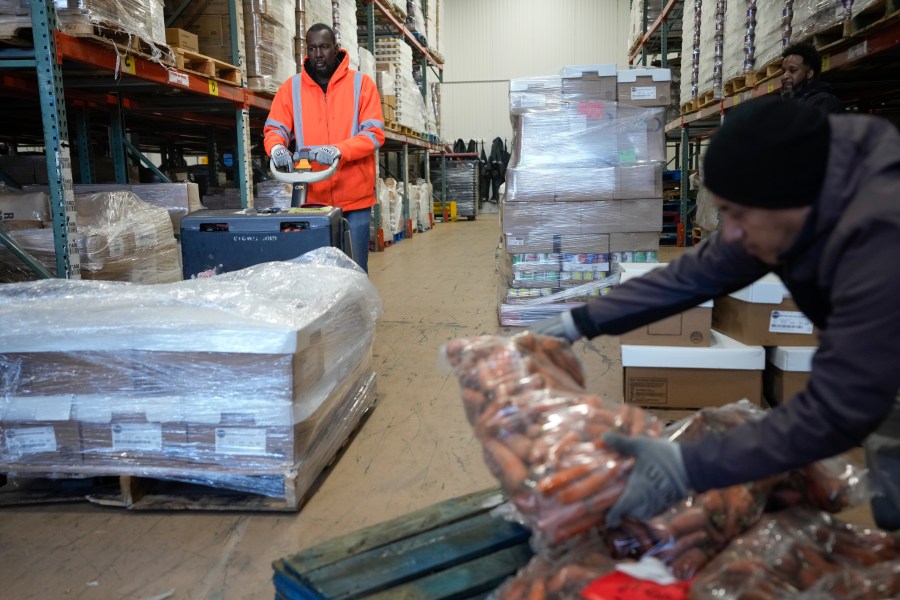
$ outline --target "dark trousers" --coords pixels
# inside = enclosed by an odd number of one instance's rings
[[[353,252],[353,257],[355,261],[362,269],[368,273],[367,263],[369,250],[370,232],[371,208],[356,210],[345,212],[343,216],[348,220],[350,230]]]

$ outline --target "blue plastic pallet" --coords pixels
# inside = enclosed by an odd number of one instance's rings
[[[411,600],[482,599],[528,562],[532,555],[528,530],[490,512],[505,500],[499,490],[492,489],[447,501],[397,519],[338,538],[273,563],[276,597],[286,600],[403,599]]]

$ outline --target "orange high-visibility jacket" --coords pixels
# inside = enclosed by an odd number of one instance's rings
[[[368,75],[350,69],[347,52],[339,51],[340,63],[328,84],[326,94],[307,72],[307,64],[301,72],[284,82],[276,92],[264,129],[264,146],[268,156],[277,143],[289,148],[294,141],[297,148],[321,145],[335,145],[341,153],[340,164],[334,176],[324,181],[308,185],[307,202],[337,206],[345,211],[362,209],[375,205],[375,151],[383,145],[385,138],[381,101],[375,84]],[[312,162],[313,170],[328,168]]]

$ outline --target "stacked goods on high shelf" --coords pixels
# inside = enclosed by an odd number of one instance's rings
[[[424,32],[426,31],[425,22],[420,0],[407,0],[406,5],[406,9],[407,15],[405,25],[409,31],[420,35],[416,38],[424,37]]]
[[[465,217],[469,220],[474,220],[478,213],[480,198],[480,173],[481,163],[477,157],[462,157],[444,160],[445,169],[437,168],[432,168],[432,180],[437,197],[440,198],[444,192],[444,171],[446,175],[446,195],[445,202],[454,202],[456,206],[456,213],[458,217]]]
[[[293,508],[344,443],[374,399],[372,356],[375,320],[382,312],[378,294],[367,278],[341,251],[324,247],[293,261],[270,262],[232,273],[162,285],[136,285],[49,279],[0,287],[0,311],[7,326],[0,331],[0,374],[0,386],[5,402],[0,417],[0,471],[19,474],[130,475],[196,483],[290,500],[286,508]]]
[[[294,56],[294,42],[295,16],[294,3],[288,0],[243,0],[241,16],[243,23],[243,40],[246,59],[246,74],[248,86],[251,90],[274,93],[281,84],[297,72]],[[228,0],[208,0],[188,5],[172,25],[198,35],[199,54],[232,64],[238,63],[232,55],[231,24]],[[330,25],[330,2],[328,11]]]
[[[838,36],[842,35],[844,25],[848,24],[851,18],[874,6],[879,6],[885,3],[881,0],[855,0],[851,3],[843,2],[836,0],[795,0],[793,4],[792,41],[805,40],[817,35],[823,35],[832,32]]]
[[[360,49],[357,34],[357,11],[356,0],[334,0],[332,4],[333,16],[333,26],[339,45],[349,54],[349,65],[351,69],[360,70]]]
[[[745,75],[753,71],[755,63],[756,41],[755,34],[750,36],[747,32],[755,32],[757,13],[757,0],[741,3],[742,10],[725,10],[722,73],[724,95],[729,95],[755,83],[752,76],[748,82]]]
[[[143,201],[130,190],[89,194],[75,194],[75,203],[78,249],[82,279],[118,281],[146,284],[175,282],[181,280],[180,252],[174,236],[170,215],[166,209]],[[26,193],[0,194],[0,206],[5,214],[14,216],[3,223],[9,237],[53,274],[56,269],[56,251],[53,228],[50,222],[49,198],[46,192],[33,191]],[[35,274],[11,252],[4,247],[0,251],[0,281],[7,282],[27,281],[36,278]]]
[[[663,124],[670,94],[667,69],[616,70],[615,65],[564,67],[560,75],[512,80],[510,84],[510,106],[514,137],[501,212],[504,251],[500,263],[499,302],[500,322],[504,325],[525,325],[579,305],[616,283],[614,259],[639,257],[655,261],[662,224],[662,167],[665,157]],[[548,155],[558,162],[548,164]]]
[[[375,58],[373,54],[363,47],[358,47],[359,57],[359,71],[369,76],[375,82],[377,75]]]
[[[400,37],[390,37],[376,39],[375,50],[376,67],[378,71],[377,81],[384,104],[394,103],[395,124],[408,128],[414,132],[425,132],[436,134],[432,125],[429,131],[429,124],[434,122],[434,116],[430,116],[419,87],[413,75],[413,59],[411,47]]]
[[[147,45],[141,50],[148,50],[152,59],[171,63],[173,59],[166,45],[164,6],[162,0],[79,0],[75,3],[64,0],[53,0],[62,30],[75,35],[94,33],[92,26],[96,26],[111,33],[121,33],[139,38]],[[21,21],[23,27],[30,27],[31,2],[27,0],[0,0],[0,13],[8,23]]]
[[[726,0],[704,0],[702,7],[700,37],[701,57],[698,72],[698,90],[700,95],[701,105],[713,100],[722,99],[723,85],[723,53]]]
[[[442,47],[441,30],[444,4],[442,0],[427,0],[426,4],[425,27],[424,33],[429,51],[434,56],[443,62],[441,51]]]
[[[628,41],[628,48],[631,48],[640,40],[644,33],[644,23],[646,22],[649,27],[659,16],[667,0],[653,0],[643,1],[631,3],[630,22],[630,27]]]

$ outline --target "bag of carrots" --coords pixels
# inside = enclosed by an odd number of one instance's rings
[[[663,424],[639,408],[605,401],[585,391],[583,371],[569,345],[554,338],[524,332],[511,337],[488,336],[456,340],[446,345],[445,352],[460,381],[466,413],[483,448],[486,463],[527,525],[535,532],[535,548],[550,550],[562,543],[587,536],[604,525],[605,514],[622,492],[633,462],[606,448],[601,438],[607,430],[634,435],[660,436]]]
[[[838,594],[841,580],[855,572],[889,561],[897,561],[900,555],[896,537],[886,532],[861,528],[841,521],[826,512],[796,507],[769,515],[744,534],[736,538],[699,574],[692,587],[690,596],[692,600],[778,599],[797,596],[798,592],[822,588],[828,598],[844,597]],[[869,574],[871,586],[876,588],[896,585],[894,569],[873,569]]]
[[[581,592],[595,580],[614,572],[616,563],[600,545],[582,545],[572,549],[559,559],[552,560],[537,554],[515,576],[510,578],[490,595],[490,600],[581,600]]]

